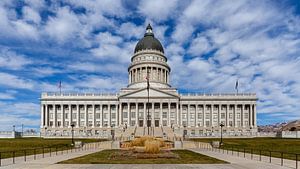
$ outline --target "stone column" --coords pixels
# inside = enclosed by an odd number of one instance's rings
[[[162,108],[163,104],[164,103],[160,102],[160,125],[163,126],[163,109]]]
[[[56,110],[56,106],[57,105],[53,104],[53,126],[51,127],[56,127],[57,125],[56,126],[57,122],[57,117]]]
[[[93,119],[92,124],[93,129],[96,125],[95,126],[96,122],[96,117],[95,108],[95,104],[92,104],[92,119],[93,117],[92,121]]]
[[[128,118],[128,122],[127,126],[131,126],[131,115],[130,108],[130,104],[131,103],[127,102],[127,114],[128,112],[127,117],[128,117],[127,120]]]
[[[111,106],[112,105],[108,104],[108,127],[111,127]]]
[[[136,103],[135,117],[135,126],[138,126],[138,118],[139,120],[138,115],[138,103]]]
[[[226,107],[226,127],[229,127],[229,106],[231,105],[227,104]]]
[[[99,105],[100,113],[100,126],[102,129],[103,125],[103,105],[101,104]]]
[[[49,125],[49,108],[48,104],[45,104],[45,127],[48,127]]]
[[[180,126],[183,126],[182,121],[183,123],[182,116],[182,103],[180,103]]]
[[[119,111],[118,116],[119,116],[118,119],[118,124],[119,126],[122,125],[122,104],[123,103],[119,102],[119,105],[118,110],[119,108],[118,113]]]
[[[70,127],[73,121],[72,113],[71,108],[72,110],[72,105],[70,104],[68,104],[69,112],[69,123],[68,127]]]
[[[190,104],[188,104],[187,107],[187,127],[190,127]]]
[[[176,120],[175,120],[178,126],[180,126],[180,122],[179,119],[180,121],[179,116],[179,105],[177,101],[176,104]]]
[[[219,104],[218,107],[218,126],[220,126],[221,122],[221,106],[223,105]]]
[[[254,109],[253,107],[254,111],[253,116],[254,122],[253,126],[256,128],[257,127],[256,116],[257,116],[256,111],[256,104],[254,104]]]
[[[118,116],[119,105],[117,104],[115,104],[115,119],[116,117],[115,122],[115,123],[116,128],[119,124],[119,114]]]
[[[63,104],[59,105],[61,106],[61,127],[62,129],[65,125],[63,124],[65,124],[64,113],[64,105]]]
[[[147,112],[146,103],[145,102],[143,103],[144,105],[143,109],[144,107],[144,115],[143,113],[144,117],[143,115],[144,121],[143,119],[144,124],[144,127],[147,127]],[[147,69],[146,68],[146,70],[147,70]]]
[[[244,129],[245,126],[244,122],[245,118],[244,117],[245,110],[245,106],[246,105],[242,104],[241,117],[241,125]]]
[[[45,114],[44,109],[44,104],[41,104],[41,108],[40,106],[41,110],[41,124],[40,128],[43,128],[45,125],[44,112]]]
[[[252,113],[253,115],[253,111],[252,106],[254,105],[250,104],[250,108],[249,117],[248,121],[249,119],[249,125],[252,129],[253,125],[252,118],[253,117]]]
[[[199,126],[198,125],[198,106],[199,105],[195,104],[195,125],[198,129]]]
[[[151,111],[152,109],[151,114],[151,126],[154,127],[155,126],[154,123],[154,111],[155,113],[154,106],[154,102],[150,104],[152,104],[152,108]]]
[[[85,113],[84,111],[85,117],[85,127],[88,127],[88,120],[89,122],[88,117],[88,105],[86,104],[84,105],[84,109]]]
[[[171,126],[170,122],[170,118],[171,108],[170,102],[168,102],[168,109],[167,122],[167,126],[170,127]]]
[[[234,106],[234,110],[233,119],[234,127],[237,127],[237,121],[236,123],[237,118],[236,113],[237,115],[237,105],[235,102]]]
[[[213,120],[214,108],[214,104],[211,104],[211,108],[210,117],[210,126],[213,127]]]
[[[77,112],[76,111],[77,115],[77,120],[76,127],[79,127],[80,125],[80,117],[79,104],[76,104]]]
[[[206,127],[206,104],[203,104],[203,120],[202,118],[203,123],[203,127]]]

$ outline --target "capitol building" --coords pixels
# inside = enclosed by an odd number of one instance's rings
[[[221,128],[224,137],[247,136],[254,136],[257,131],[256,112],[256,104],[257,98],[256,94],[250,93],[203,94],[181,94],[173,87],[170,84],[171,69],[168,64],[168,59],[164,53],[164,49],[159,40],[155,38],[152,27],[148,24],[144,36],[136,45],[128,70],[128,86],[121,89],[118,93],[112,94],[86,93],[42,93],[40,98],[41,102],[41,137],[70,137],[73,131],[74,137],[93,138],[107,138],[122,139],[130,137],[139,137],[145,135],[151,135],[157,137],[162,137],[170,139],[188,137],[188,138],[199,137],[215,137],[220,136]]]

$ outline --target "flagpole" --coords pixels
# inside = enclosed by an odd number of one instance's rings
[[[61,80],[59,83],[59,90],[61,96]]]

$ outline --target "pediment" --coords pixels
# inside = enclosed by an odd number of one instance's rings
[[[178,97],[178,96],[172,93],[164,92],[166,91],[161,91],[157,89],[150,88],[149,91],[149,97],[151,98],[155,97],[156,98],[171,98]],[[121,98],[146,98],[148,97],[148,93],[146,88],[145,88],[143,89],[142,89],[128,93],[127,93],[123,95],[119,97]]]

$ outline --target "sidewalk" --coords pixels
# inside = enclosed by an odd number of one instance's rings
[[[284,166],[280,166],[280,163],[278,164],[271,163],[267,162],[264,155],[264,160],[260,161],[254,159],[258,159],[258,157],[257,155],[253,155],[253,160],[249,159],[251,158],[243,158],[245,157],[242,155],[238,157],[236,151],[234,155],[228,154],[225,151],[224,155],[223,152],[200,149],[189,149],[192,151],[196,152],[209,156],[223,160],[231,163],[231,164],[237,168],[252,169],[290,169],[290,167]],[[249,154],[248,154],[248,157],[251,155]],[[293,168],[295,168],[295,163],[294,166]],[[288,160],[291,161],[293,160]]]
[[[12,158],[4,159],[2,161],[2,165],[0,169],[17,169],[22,168],[26,169],[37,168],[37,169],[50,167],[54,165],[58,162],[82,156],[96,152],[103,150],[101,149],[90,149],[86,150],[82,150],[78,151],[78,149],[75,153],[74,149],[71,153],[71,150],[66,150],[58,152],[57,151],[57,156],[55,152],[50,155],[50,153],[45,153],[44,155],[44,159],[42,154],[37,154],[36,156],[36,160],[34,160],[34,155],[27,156],[26,161],[25,163],[24,158],[25,157],[16,157],[15,160],[15,164],[12,164]]]

